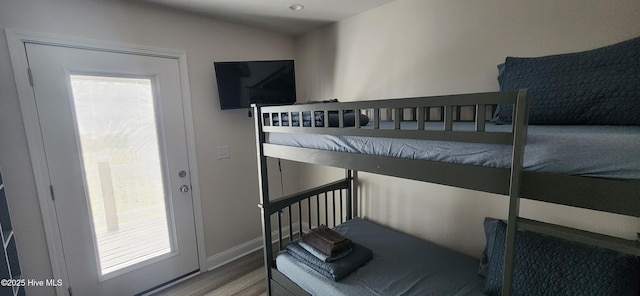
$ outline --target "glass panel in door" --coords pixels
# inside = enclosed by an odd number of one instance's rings
[[[168,225],[165,193],[160,155],[152,80],[144,78],[127,78],[83,75],[71,75],[70,79],[72,88],[75,117],[83,164],[85,184],[90,206],[96,252],[100,275],[105,275],[161,255],[171,253],[172,247]]]

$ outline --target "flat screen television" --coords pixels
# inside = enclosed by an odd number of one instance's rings
[[[272,60],[270,61],[247,61],[225,62],[214,62],[215,71],[221,110],[244,108],[249,108],[252,103],[275,105],[292,104],[296,101],[294,60]]]

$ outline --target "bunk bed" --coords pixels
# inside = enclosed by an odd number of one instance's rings
[[[494,242],[502,247],[499,252],[500,264],[493,263],[489,268],[492,275],[480,280],[474,276],[473,260],[424,242],[414,248],[412,241],[396,245],[410,246],[408,250],[429,250],[438,258],[453,258],[431,268],[440,269],[420,272],[443,274],[449,282],[430,282],[418,274],[420,284],[410,283],[405,288],[437,295],[481,295],[490,280],[495,289],[488,294],[512,295],[523,289],[523,280],[516,271],[522,243],[550,237],[559,237],[596,248],[629,255],[624,260],[632,281],[638,282],[637,257],[640,253],[638,242],[526,219],[519,216],[520,198],[639,217],[640,155],[633,151],[640,134],[637,111],[637,87],[639,78],[634,71],[618,71],[617,83],[636,83],[629,89],[605,88],[616,93],[616,106],[597,109],[568,106],[589,116],[566,116],[566,112],[548,111],[548,105],[540,99],[549,88],[529,87],[532,79],[549,84],[548,77],[534,76],[545,71],[526,71],[525,77],[514,75],[520,69],[534,69],[560,63],[578,63],[584,68],[584,59],[597,61],[601,71],[602,56],[613,55],[615,59],[633,59],[628,63],[615,63],[616,67],[629,64],[639,70],[640,38],[592,51],[538,58],[509,58],[499,67],[501,91],[496,92],[385,100],[279,106],[254,106],[262,220],[267,284],[271,295],[308,295],[314,291],[349,291],[353,294],[364,293],[360,290],[349,290],[349,284],[373,289],[386,279],[365,277],[367,273],[375,274],[381,263],[375,259],[341,281],[331,281],[320,277],[292,280],[296,274],[314,273],[303,266],[292,267],[287,259],[287,244],[298,239],[312,228],[325,224],[365,245],[369,244],[377,255],[385,253],[370,239],[381,231],[395,238],[395,232],[357,218],[357,173],[361,171],[505,195],[509,196],[508,220],[498,227],[503,236]],[[273,199],[269,195],[267,157],[344,168],[346,176],[340,180],[298,193]],[[583,159],[555,166],[542,164],[556,163],[552,155],[577,144],[589,146]],[[411,150],[405,153],[395,147],[415,147],[429,144],[422,154]],[[605,155],[615,156],[594,167],[588,163]],[[430,287],[453,286],[448,290],[420,290]],[[463,110],[470,111],[470,119],[461,123]],[[446,269],[450,265],[465,266],[462,271]],[[601,93],[593,92],[599,103],[603,100]],[[326,284],[313,289],[314,281]],[[550,148],[562,141],[569,145]],[[530,92],[534,93],[536,101],[530,101]],[[279,268],[290,271],[288,277]],[[589,87],[599,87],[589,80]],[[407,276],[400,271],[396,278]],[[575,86],[585,90],[584,83]],[[541,158],[534,155],[543,150]],[[580,154],[575,150],[566,155]],[[395,294],[397,290],[383,290]],[[461,155],[472,155],[471,160]],[[563,77],[573,74],[559,73]]]

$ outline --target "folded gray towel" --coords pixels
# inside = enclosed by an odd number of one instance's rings
[[[372,259],[373,255],[371,250],[363,246],[353,243],[351,245],[352,249],[351,253],[339,260],[332,262],[325,262],[319,259],[307,251],[298,244],[297,240],[287,244],[287,252],[293,257],[307,265],[321,274],[335,281],[337,281],[354,271],[367,262]]]
[[[335,256],[330,256],[325,254],[314,247],[308,244],[302,240],[298,240],[299,245],[307,251],[319,259],[325,262],[332,262],[340,259],[344,257],[349,254],[352,250],[351,246],[343,252],[338,254]]]

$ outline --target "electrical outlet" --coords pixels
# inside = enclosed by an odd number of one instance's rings
[[[230,153],[228,144],[223,146],[217,146],[217,159],[226,159],[230,158]]]

